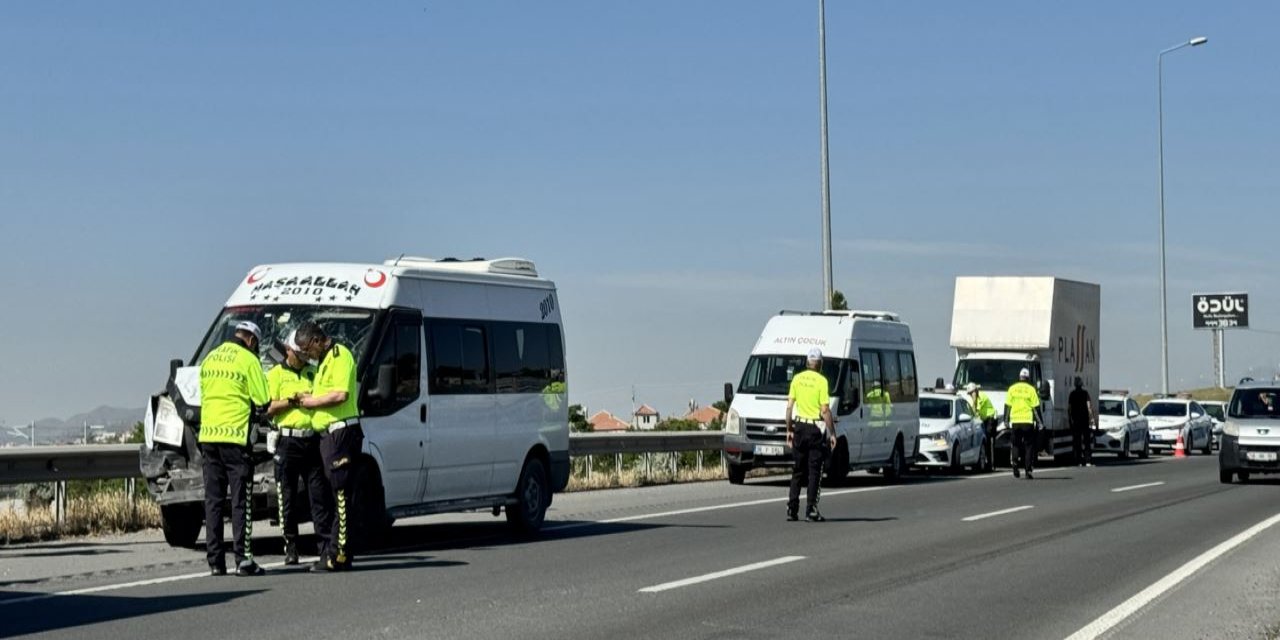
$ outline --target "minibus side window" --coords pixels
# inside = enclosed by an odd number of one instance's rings
[[[383,398],[364,396],[362,408],[364,414],[371,416],[389,416],[420,398],[420,377],[421,345],[418,328],[421,320],[403,313],[393,317],[383,335],[377,351],[367,367],[361,389],[372,389],[376,387],[380,368],[390,365],[395,373],[392,382],[393,397]]]
[[[914,402],[918,400],[918,383],[915,369],[914,354],[906,351],[898,351],[897,355],[900,367],[902,395],[894,398],[894,402]]]
[[[486,332],[483,324],[464,321],[434,320],[427,324],[430,371],[429,389],[432,394],[481,394],[491,392],[489,362],[486,343]]]

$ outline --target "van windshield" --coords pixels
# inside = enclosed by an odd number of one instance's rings
[[[1280,388],[1250,388],[1250,389],[1236,389],[1231,402],[1229,414],[1231,418],[1267,418],[1280,419]]]
[[[958,362],[953,383],[956,389],[960,389],[970,383],[975,383],[985,390],[1004,391],[1018,381],[1021,369],[1028,368],[1031,374],[1031,384],[1038,387],[1040,379],[1040,368],[1038,363],[1014,360],[998,360],[966,359]]]
[[[749,360],[738,390],[739,393],[759,395],[775,395],[788,396],[791,378],[805,370],[807,357],[803,355],[752,355]],[[823,358],[822,373],[827,379],[831,396],[837,395],[839,371],[843,360],[834,358]]]
[[[1099,403],[1099,414],[1107,416],[1121,416],[1125,415],[1124,406],[1126,401],[1122,400],[1116,400],[1102,399]]]
[[[925,397],[920,399],[919,403],[920,419],[950,419],[953,405],[953,401],[942,399]]]
[[[1170,402],[1153,402],[1148,404],[1144,407],[1142,412],[1144,416],[1161,417],[1186,417],[1188,413],[1189,404]]]
[[[192,363],[197,366],[210,351],[234,336],[234,327],[241,321],[251,321],[256,323],[263,333],[259,356],[265,369],[283,360],[283,342],[291,331],[305,321],[315,321],[337,342],[346,346],[352,351],[355,361],[359,363],[369,342],[375,311],[366,309],[297,305],[274,305],[270,306],[245,306],[224,308],[205,339]]]

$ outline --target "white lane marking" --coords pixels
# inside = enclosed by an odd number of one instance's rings
[[[1015,507],[998,511],[961,518],[963,522],[972,522],[999,516],[1018,512],[1034,508],[1034,505],[1025,505],[1023,506]]]
[[[1140,489],[1160,486],[1166,484],[1164,481],[1159,481],[1143,484],[1116,488],[1109,490],[1113,493],[1117,493]]]
[[[769,498],[740,502],[652,513],[634,515],[596,521],[574,523],[545,527],[543,531],[559,531],[583,527],[661,518],[720,510],[787,502],[787,496],[773,498]],[[905,485],[880,486],[820,492],[822,497],[828,497],[884,490],[900,487]]]
[[[804,556],[787,556],[772,560],[751,564],[703,575],[657,585],[640,589],[639,593],[656,593],[701,583],[784,564],[806,559]]]
[[[1229,539],[1188,562],[1070,636],[1066,640],[1091,640],[1096,639],[1133,614],[1221,556],[1279,522],[1280,514],[1276,514]]]
[[[82,595],[176,582],[211,576],[207,570],[202,572],[113,584],[78,589],[58,592],[37,594],[18,598],[0,600],[0,607],[5,606],[49,599],[64,596]],[[259,565],[265,569],[282,567],[285,563],[283,561]],[[318,558],[300,558],[300,566],[314,562]]]

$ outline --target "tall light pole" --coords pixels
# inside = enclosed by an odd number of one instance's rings
[[[1207,37],[1200,36],[1161,51],[1157,57],[1158,95],[1158,151],[1159,173],[1159,199],[1160,221],[1159,229],[1160,249],[1160,285],[1162,360],[1162,393],[1168,394],[1169,390],[1168,335],[1166,261],[1165,216],[1163,137],[1163,85],[1162,62],[1164,55],[1188,46],[1196,47],[1207,43]]]
[[[822,199],[822,248],[823,270],[823,303],[820,309],[825,310],[831,308],[834,291],[833,285],[829,174],[827,116],[826,52],[825,39],[825,0],[818,0],[819,72],[820,92],[821,177]]]

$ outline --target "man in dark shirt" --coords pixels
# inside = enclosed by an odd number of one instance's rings
[[[1072,433],[1073,451],[1076,463],[1080,466],[1091,466],[1091,459],[1094,440],[1093,427],[1095,422],[1092,402],[1088,391],[1083,388],[1083,380],[1078,376],[1074,380],[1074,389],[1068,396],[1068,413],[1070,428]]]

